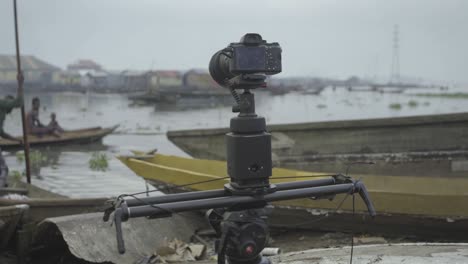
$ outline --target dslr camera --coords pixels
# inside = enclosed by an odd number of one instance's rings
[[[216,82],[222,86],[227,86],[227,82],[231,79],[239,75],[256,74],[261,74],[272,75],[280,73],[282,70],[281,55],[282,50],[279,44],[275,42],[269,43],[262,39],[261,35],[256,33],[249,33],[244,35],[238,43],[232,43],[226,48],[215,53],[210,60],[209,70],[211,75]]]

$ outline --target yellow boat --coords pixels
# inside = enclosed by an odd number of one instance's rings
[[[274,203],[275,207],[271,224],[277,226],[300,228],[315,228],[329,230],[375,232],[437,236],[441,235],[452,238],[460,237],[468,232],[468,178],[449,178],[368,175],[363,176],[353,175],[355,179],[360,179],[365,183],[378,214],[374,219],[367,216],[366,207],[360,198],[356,197],[356,216],[351,215],[352,198],[346,199],[340,209],[336,210],[345,195],[338,195],[332,201],[326,200],[299,199]],[[135,151],[135,156],[122,156],[118,158],[138,175],[154,184],[163,191],[160,185],[178,186],[205,181],[209,182],[189,186],[184,190],[209,190],[222,188],[229,179],[224,179],[227,175],[226,163],[220,161],[185,158],[160,154],[150,155]],[[315,173],[288,169],[274,168],[271,183],[294,181],[309,180],[313,177],[321,178],[324,173]],[[299,178],[275,179],[286,176],[293,176]],[[221,179],[217,181],[209,180]]]

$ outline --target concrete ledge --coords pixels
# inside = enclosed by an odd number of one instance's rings
[[[464,264],[468,263],[468,243],[405,243],[401,244],[371,245],[355,246],[354,251],[353,263],[359,264],[398,264],[402,263],[421,264],[435,264],[437,263]],[[313,249],[305,251],[293,252],[273,257],[271,259],[274,264],[327,264],[331,263],[346,264],[350,262],[350,246],[339,248]],[[213,264],[216,262],[210,261],[208,262],[199,262],[196,264]]]

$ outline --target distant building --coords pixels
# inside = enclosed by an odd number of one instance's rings
[[[81,86],[81,76],[78,72],[74,71],[61,71],[59,72],[55,72],[53,75],[52,80],[52,84],[56,86],[71,88],[76,88],[80,86]]]
[[[147,90],[148,88],[147,76],[145,72],[141,71],[138,71],[126,70],[121,73],[121,75],[123,79],[124,86],[124,90],[128,92],[135,91],[140,91]]]
[[[146,73],[148,81],[148,88],[150,92],[158,90],[173,90],[181,88],[183,85],[182,76],[181,72],[173,70],[158,70],[156,71],[150,71]]]
[[[193,89],[221,89],[219,85],[214,81],[209,72],[205,70],[193,69],[186,72],[183,77],[183,83],[186,88]]]
[[[72,71],[80,71],[78,72],[87,71],[93,71],[98,72],[103,71],[103,67],[92,60],[86,59],[80,59],[68,65],[67,66],[67,70]]]
[[[91,87],[97,90],[107,89],[108,85],[107,84],[107,78],[108,74],[106,72],[102,71],[90,71],[83,75],[82,74],[81,85],[81,86],[86,87]]]
[[[26,55],[21,56],[21,65],[23,72],[25,80],[25,85],[38,86],[45,86],[50,84],[57,73],[61,71],[60,68],[39,59],[34,56]],[[16,55],[0,55],[0,85],[14,85],[17,81],[17,72]]]
[[[118,70],[110,70],[112,71],[107,71],[107,88],[110,89],[115,90],[122,91],[124,90],[125,82],[124,78],[122,75],[122,71]]]
[[[88,87],[97,90],[108,90],[108,83],[107,79],[109,74],[103,69],[101,65],[92,60],[88,59],[80,59],[68,65],[67,66],[67,71],[69,74],[76,73],[80,76],[80,87]]]

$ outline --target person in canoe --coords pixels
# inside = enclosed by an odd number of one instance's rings
[[[48,127],[52,127],[56,129],[59,133],[63,133],[65,130],[61,127],[56,119],[56,115],[55,113],[51,113],[50,117],[51,119],[50,124],[49,122]]]
[[[36,136],[53,135],[59,137],[62,132],[64,131],[57,122],[55,113],[51,113],[51,122],[47,125],[42,124],[39,119],[40,100],[37,96],[32,99],[32,108],[30,112],[29,111],[26,118],[27,120],[27,127],[28,133]]]
[[[22,101],[23,101],[21,97],[15,98],[12,96],[8,96],[3,99],[0,99],[0,137],[10,140],[18,142],[22,145],[22,140],[14,137],[5,132],[3,128],[6,115],[10,113],[14,108],[18,108],[22,106]],[[0,148],[0,188],[8,186],[7,182],[8,172],[9,170],[4,159]]]

